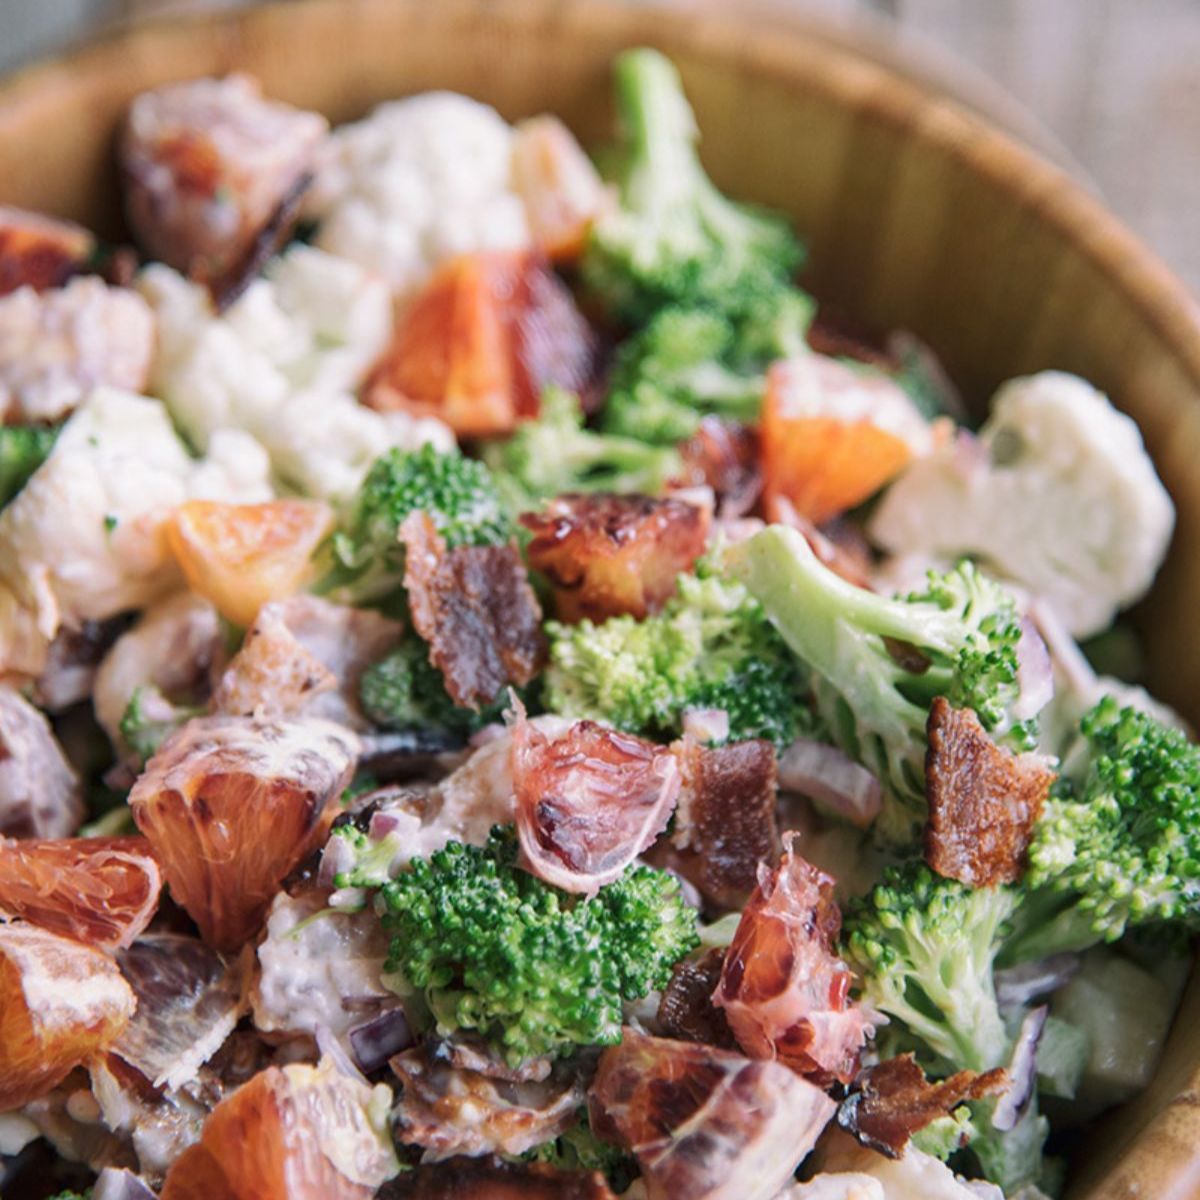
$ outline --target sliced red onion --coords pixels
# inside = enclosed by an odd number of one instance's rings
[[[690,736],[703,743],[714,742],[723,742],[728,739],[730,727],[728,712],[720,709],[709,709],[693,709],[685,712],[682,722],[682,729],[685,736]]]
[[[1022,1022],[1007,1070],[1010,1081],[1008,1088],[999,1097],[992,1118],[992,1124],[997,1131],[1005,1132],[1014,1128],[1033,1097],[1036,1086],[1036,1052],[1048,1014],[1048,1006],[1043,1005],[1029,1012]]]
[[[1054,692],[1053,668],[1048,648],[1031,617],[1025,617],[1021,624],[1022,633],[1017,648],[1019,697],[1012,710],[1013,719],[1023,722],[1037,715],[1052,699]]]
[[[157,1194],[140,1177],[125,1169],[106,1167],[99,1173],[92,1190],[92,1200],[157,1200]]]
[[[385,808],[380,808],[372,816],[369,823],[368,836],[374,840],[381,840],[391,833],[395,832],[404,826],[411,825],[411,815],[390,811]]]
[[[367,1083],[360,1069],[347,1053],[338,1039],[327,1026],[319,1025],[316,1030],[315,1039],[322,1058],[329,1058],[340,1073],[359,1082]]]
[[[348,1036],[355,1060],[362,1071],[369,1074],[385,1065],[389,1058],[412,1045],[415,1040],[403,1009],[398,1007],[381,1014],[371,1020],[351,1029]]]
[[[1039,598],[1033,600],[1028,609],[1029,616],[1037,628],[1047,649],[1053,665],[1068,687],[1081,695],[1089,695],[1096,684],[1096,673],[1075,641],[1051,607],[1043,600]]]
[[[878,780],[868,771],[837,748],[809,739],[798,739],[787,748],[779,760],[778,769],[779,787],[785,791],[798,792],[810,798],[817,809],[825,815],[848,821],[860,828],[868,828],[879,814],[882,804],[882,789]]]
[[[356,856],[353,848],[345,838],[335,835],[329,837],[322,852],[317,880],[319,887],[330,888],[335,887],[335,879],[337,875],[352,869],[355,864]]]
[[[1067,983],[1079,969],[1080,960],[1078,955],[1071,953],[1061,953],[1036,961],[998,970],[995,974],[995,985],[998,1002],[1002,1008],[1023,1008],[1036,999],[1049,995]]]

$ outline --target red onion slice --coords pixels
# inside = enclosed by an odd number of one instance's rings
[[[877,818],[882,806],[882,789],[878,779],[838,748],[809,739],[798,739],[785,750],[778,763],[778,779],[781,790],[800,793],[808,797],[822,814],[844,820],[865,829]]]
[[[1029,1012],[1022,1022],[1007,1070],[1011,1082],[1008,1088],[999,1098],[992,1117],[992,1124],[997,1131],[1005,1132],[1014,1128],[1030,1103],[1036,1087],[1036,1052],[1048,1015],[1048,1007],[1044,1005]]]
[[[125,1169],[106,1167],[99,1174],[91,1191],[92,1200],[157,1200],[157,1195],[140,1177]]]
[[[1052,699],[1054,692],[1053,668],[1049,651],[1033,619],[1026,617],[1021,622],[1021,635],[1017,648],[1019,697],[1012,710],[1013,720],[1022,721],[1035,717]]]
[[[359,1068],[368,1075],[384,1066],[391,1057],[412,1045],[415,1040],[403,1009],[398,1007],[381,1014],[369,1021],[350,1030],[348,1036],[353,1054]]]

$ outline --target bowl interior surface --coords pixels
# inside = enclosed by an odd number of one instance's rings
[[[57,61],[28,69],[0,88],[0,200],[74,218],[116,238],[122,231],[112,150],[117,124],[134,94],[164,81],[244,70],[259,77],[270,95],[325,112],[335,122],[360,116],[382,100],[438,87],[461,91],[493,104],[509,119],[552,110],[592,145],[611,133],[610,64],[619,48],[654,43],[677,61],[699,118],[706,164],[723,189],[788,211],[811,247],[806,282],[823,297],[875,329],[908,328],[933,345],[970,402],[981,408],[998,382],[1048,366],[1079,372],[1137,420],[1179,512],[1172,552],[1150,596],[1133,613],[1148,653],[1150,687],[1200,726],[1200,469],[1200,312],[1172,275],[1070,179],[942,97],[779,14],[746,20],[719,7],[650,6],[627,0],[301,0],[212,17],[133,27]],[[1101,1124],[1078,1157],[1072,1196],[1097,1200],[1139,1196],[1171,1200],[1200,1195],[1200,988],[1193,979],[1156,1078],[1144,1096]]]

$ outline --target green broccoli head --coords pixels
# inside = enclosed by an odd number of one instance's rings
[[[583,279],[615,316],[631,324],[641,324],[666,304],[707,305],[722,309],[745,308],[756,296],[786,282],[802,261],[803,251],[784,218],[732,202],[720,194],[705,173],[696,151],[697,127],[675,67],[654,49],[636,49],[619,56],[615,65],[616,98],[622,135],[614,163],[621,204],[595,225],[582,261]]]
[[[521,424],[509,440],[489,443],[484,452],[484,460],[491,469],[512,513],[537,509],[541,500],[572,492],[607,492],[658,495],[670,479],[681,477],[684,465],[674,448],[650,446],[626,436],[592,431],[584,426],[582,409],[577,396],[552,387],[543,393],[539,419]]]
[[[943,576],[931,573],[926,591],[890,600],[849,584],[819,562],[805,538],[795,530],[774,525],[727,551],[726,566],[743,580],[796,655],[812,669],[817,711],[830,727],[835,741],[883,782],[886,799],[878,830],[887,842],[908,842],[925,818],[924,775],[927,718],[933,698],[944,695],[955,707],[971,707],[995,740],[1019,751],[1033,747],[1037,724],[1022,713],[1017,654],[1021,630],[1012,595],[965,560]]]
[[[399,972],[408,984],[421,990],[442,1031],[477,1030],[514,1064],[534,1056],[563,1054],[580,1045],[614,1044],[620,1040],[623,1001],[637,999],[666,984],[674,964],[697,946],[696,915],[682,898],[677,880],[667,872],[639,865],[586,901],[555,889],[516,866],[517,842],[512,828],[496,828],[484,848],[452,842],[429,857],[413,859],[410,869],[383,887],[384,924],[392,936],[387,972]]]
[[[741,585],[702,570],[702,576],[680,575],[676,593],[659,613],[640,621],[626,615],[595,625],[587,620],[571,627],[549,622],[550,665],[546,673],[544,699],[548,710],[575,718],[605,721],[628,731],[657,736],[675,736],[681,731],[683,717],[690,710],[721,709],[729,715],[729,740],[763,737],[784,748],[801,732],[812,732],[813,720],[805,701],[807,691],[805,673],[766,619],[761,607]]]
[[[580,1110],[577,1121],[554,1140],[543,1144],[526,1153],[523,1157],[529,1161],[542,1162],[564,1171],[599,1171],[604,1175],[613,1191],[623,1194],[640,1174],[636,1161],[629,1153],[618,1147],[600,1140],[590,1127],[586,1108]]]
[[[1151,715],[1106,696],[1081,719],[1082,754],[1071,756],[1079,765],[1072,778],[1060,780],[1047,803],[1029,848],[1028,899],[1016,916],[1003,961],[1015,962],[1117,939],[1130,927],[1167,922],[1192,930],[1200,928],[1200,749],[1180,730],[1166,726]]]
[[[1010,1041],[998,1005],[993,978],[993,964],[1002,939],[1002,930],[1016,904],[1016,896],[1009,888],[975,889],[936,875],[916,861],[886,869],[880,885],[848,906],[843,932],[843,953],[860,976],[863,1001],[897,1021],[912,1043],[906,1044],[928,1070],[942,1074],[964,1069],[982,1072],[1005,1064]]]
[[[488,467],[455,451],[442,452],[427,444],[416,450],[391,449],[375,461],[348,513],[322,551],[327,569],[317,589],[354,604],[380,601],[401,588],[404,574],[404,549],[397,536],[400,525],[414,511],[426,512],[449,547],[504,544],[515,532]]]
[[[751,312],[738,319],[711,309],[671,307],[658,312],[646,327],[627,340],[617,352],[602,421],[605,430],[655,444],[674,444],[693,436],[707,413],[746,423],[757,422],[766,388],[765,369],[770,361],[803,351],[805,334],[813,312],[810,300],[800,292],[782,286],[757,299]]]
[[[945,1161],[976,1138],[979,1131],[972,1118],[970,1105],[961,1104],[949,1113],[939,1117],[912,1135],[912,1144],[919,1151]]]
[[[28,480],[48,456],[59,433],[59,427],[9,426],[0,426],[0,509],[8,504],[20,491]]]

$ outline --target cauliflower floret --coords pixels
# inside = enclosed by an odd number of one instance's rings
[[[267,452],[259,442],[249,434],[237,429],[222,429],[216,431],[209,440],[207,456],[193,464],[189,487],[190,498],[257,503],[271,499],[275,493],[270,482],[271,465]]]
[[[407,296],[419,288],[441,261],[454,255],[485,249],[520,249],[532,242],[524,207],[515,190],[512,167],[513,131],[494,110],[464,96],[446,92],[432,92],[379,106],[368,118],[335,131],[323,147],[315,180],[305,200],[305,215],[321,222],[316,244],[339,255],[382,271],[398,296]]]
[[[0,299],[0,420],[16,423],[53,423],[66,417],[95,385],[106,384],[137,392],[143,388],[148,376],[155,338],[154,315],[144,300],[132,290],[109,286],[96,277],[76,277],[63,287],[39,293],[26,286]]]
[[[170,509],[213,484],[215,464],[191,459],[160,402],[103,386],[96,389],[67,422],[49,457],[0,515],[0,672],[38,673],[44,665],[47,646],[60,627],[78,628],[84,620],[99,620],[149,604],[180,581],[161,529]],[[236,500],[262,497],[265,482],[261,473],[246,472],[244,493],[237,492],[238,475],[226,464],[220,467],[224,499]]]
[[[901,1158],[891,1159],[859,1144],[854,1138],[839,1129],[826,1133],[818,1150],[821,1170],[833,1178],[840,1176],[856,1179],[867,1176],[881,1184],[883,1200],[987,1200],[989,1194],[997,1200],[1003,1200],[1003,1193],[994,1185],[963,1181],[944,1162],[909,1145]],[[825,1200],[824,1193],[817,1192],[811,1200]],[[795,1193],[785,1193],[786,1200],[795,1200]],[[802,1200],[810,1200],[809,1195],[801,1190]]]
[[[381,413],[363,406],[348,395],[305,391],[294,394],[286,403],[286,418],[267,427],[261,434],[281,482],[307,495],[334,500],[346,499],[356,491],[376,457],[387,448],[415,449],[428,442],[441,451],[452,450],[456,442],[449,427],[434,418],[418,418],[403,412]]]
[[[990,416],[980,433],[978,461],[965,463],[961,447],[947,447],[914,462],[885,495],[870,524],[869,534],[890,553],[973,554],[1045,600],[1072,634],[1083,637],[1107,628],[1118,611],[1144,594],[1166,552],[1175,512],[1132,420],[1114,409],[1105,396],[1079,378],[1060,372],[1047,372],[1007,382],[995,395]]]
[[[777,1200],[887,1200],[881,1184],[870,1176],[859,1173],[820,1174],[811,1181],[788,1188]]]

